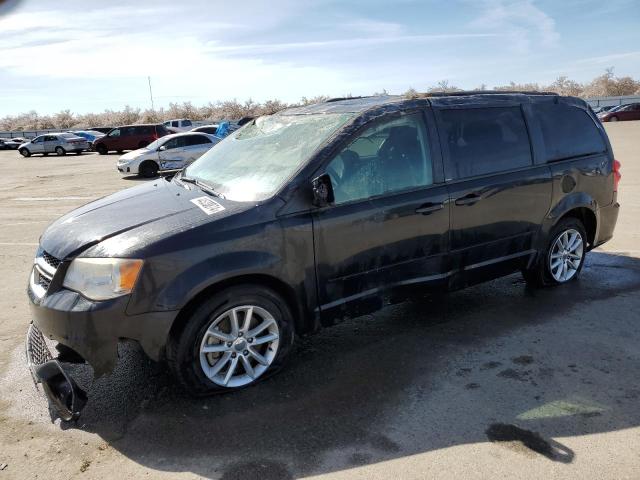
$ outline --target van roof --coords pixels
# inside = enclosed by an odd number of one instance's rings
[[[567,99],[571,104],[584,103],[581,99],[570,97],[561,97],[555,93],[547,92],[511,91],[464,91],[460,92],[426,94],[417,98],[410,98],[400,95],[388,95],[331,99],[325,102],[290,108],[277,112],[281,115],[299,115],[329,113],[361,113],[370,109],[378,107],[392,106],[398,104],[420,101],[426,102],[436,105],[457,104],[465,102],[467,98],[477,100],[485,99],[489,101],[502,100],[526,100],[528,103],[532,99]]]

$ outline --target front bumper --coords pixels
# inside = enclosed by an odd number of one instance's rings
[[[41,299],[34,291],[34,287],[30,285],[28,291],[30,302],[31,315],[34,325],[48,338],[56,341],[74,350],[92,366],[96,377],[109,373],[114,369],[117,361],[117,344],[122,339],[136,340],[150,358],[157,361],[162,357],[171,326],[177,313],[176,311],[153,312],[136,315],[126,315],[126,307],[130,297],[126,296],[106,301],[95,302],[87,299],[75,292],[61,288],[55,292],[55,278]]]

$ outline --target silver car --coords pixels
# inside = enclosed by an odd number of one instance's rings
[[[34,154],[42,154],[46,156],[50,153],[60,156],[70,152],[74,152],[78,154],[89,148],[88,142],[83,138],[70,133],[57,133],[55,134],[49,134],[41,135],[19,146],[19,151],[24,157],[28,157]]]

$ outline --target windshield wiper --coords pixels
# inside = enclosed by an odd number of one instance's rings
[[[224,195],[220,193],[215,191],[211,186],[202,181],[192,177],[188,177],[183,175],[176,178],[182,182],[194,184],[206,193],[219,198],[225,199]]]

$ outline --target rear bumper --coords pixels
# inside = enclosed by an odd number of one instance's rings
[[[28,287],[32,320],[34,324],[45,336],[73,349],[92,366],[96,377],[112,371],[117,361],[117,344],[122,339],[131,339],[139,342],[146,354],[156,361],[162,357],[170,329],[177,312],[173,311],[163,312],[153,312],[137,315],[127,315],[125,311],[129,298],[128,296],[100,302],[93,302],[72,291],[63,289],[39,299]]]
[[[619,212],[620,206],[618,202],[614,201],[611,205],[598,209],[598,217],[599,217],[597,233],[594,243],[594,247],[601,245],[612,238]]]

